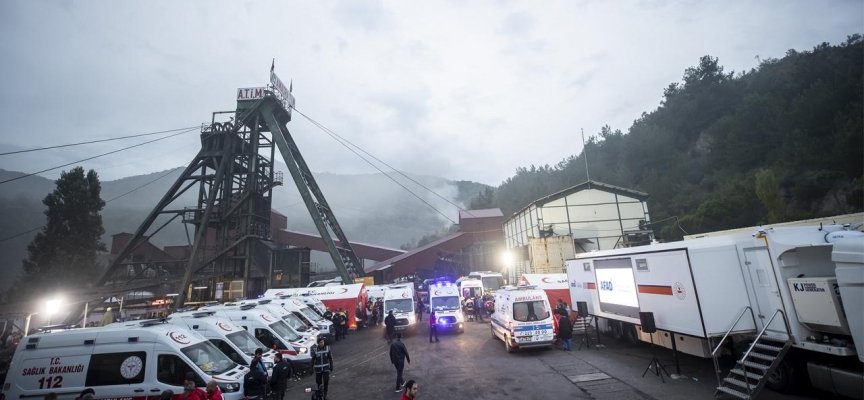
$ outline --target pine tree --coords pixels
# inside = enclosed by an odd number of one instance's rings
[[[85,175],[83,167],[77,167],[67,172],[64,171],[59,179],[55,181],[56,189],[42,200],[46,207],[47,224],[35,237],[27,247],[28,258],[23,261],[23,268],[16,287],[16,296],[26,298],[45,293],[50,293],[58,289],[66,289],[91,282],[98,277],[103,269],[97,258],[99,252],[107,252],[106,245],[99,240],[105,231],[100,212],[106,204],[101,198],[101,186],[97,173],[92,169]]]

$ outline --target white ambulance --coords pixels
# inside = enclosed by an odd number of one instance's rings
[[[0,397],[8,399],[41,398],[52,391],[61,400],[74,400],[85,388],[92,388],[99,398],[141,400],[157,397],[165,390],[182,393],[184,381],[189,372],[195,373],[196,386],[202,387],[211,379],[216,381],[226,400],[239,400],[243,398],[242,383],[248,369],[232,361],[204,337],[183,327],[159,319],[112,324],[104,327],[37,333],[23,339],[16,351]]]
[[[233,361],[241,365],[248,366],[254,356],[256,349],[261,348],[265,349],[261,359],[268,372],[273,368],[275,351],[262,343],[239,325],[224,317],[215,317],[216,311],[189,311],[174,313],[168,317],[169,323],[183,326],[205,337]]]
[[[524,348],[539,347],[551,348],[555,338],[553,328],[553,314],[545,291],[538,289],[534,286],[503,286],[495,294],[495,311],[492,315],[491,330],[493,337],[497,337],[503,340],[508,353]]]
[[[404,331],[417,329],[417,317],[415,314],[414,295],[413,284],[399,284],[397,285],[391,285],[386,288],[384,292],[384,305],[383,311],[385,318],[390,310],[396,318],[396,331]]]
[[[456,330],[460,333],[464,333],[464,316],[461,307],[461,303],[459,295],[459,288],[450,283],[437,283],[429,286],[430,311],[434,311],[436,315],[436,325],[439,330]]]
[[[323,316],[327,309],[323,302],[316,297],[310,294],[311,289],[301,288],[285,288],[281,289],[270,289],[266,291],[262,297],[266,299],[269,298],[276,298],[281,299],[292,298],[300,300],[314,311]]]
[[[245,300],[229,303],[225,303],[225,306],[232,306],[255,305],[260,309],[265,310],[284,321],[295,331],[302,336],[310,338],[316,343],[321,334],[320,330],[313,324],[308,323],[283,307],[272,302],[272,299],[260,299],[258,300]]]
[[[311,347],[316,344],[316,338],[300,335],[295,331],[282,319],[272,314],[264,308],[258,309],[256,304],[245,304],[239,306],[223,305],[202,307],[198,311],[216,311],[216,316],[226,317],[254,335],[264,345],[277,351],[290,361],[295,371],[300,372],[311,368],[312,363],[311,354]],[[283,308],[283,312],[288,313]]]
[[[332,322],[324,318],[314,311],[298,298],[289,298],[282,299],[280,298],[274,299],[270,299],[272,304],[279,305],[299,318],[307,325],[311,325],[319,330],[318,339],[323,338],[326,343],[331,343],[335,338],[334,334],[335,332]]]

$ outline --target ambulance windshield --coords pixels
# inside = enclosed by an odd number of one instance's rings
[[[300,340],[301,336],[299,335],[285,324],[284,322],[278,321],[270,325],[270,328],[281,338],[289,342],[294,341]]]
[[[550,317],[550,312],[545,301],[539,300],[540,301],[517,302],[513,304],[513,319],[518,322],[541,321]]]
[[[226,337],[244,353],[247,355],[252,356],[257,348],[264,348],[268,347],[264,345],[247,331],[242,330],[240,331],[226,335]]]
[[[384,309],[385,313],[391,310],[395,313],[409,313],[413,312],[413,300],[409,298],[404,298],[400,299],[386,300]]]
[[[311,310],[311,308],[305,306],[300,308],[300,312],[308,319],[311,321],[316,322],[320,322],[324,320],[325,319],[318,314]]]
[[[291,328],[292,328],[298,332],[306,332],[309,327],[301,320],[297,316],[292,313],[289,313],[283,316],[283,320],[289,324]]]
[[[434,311],[460,310],[460,302],[458,296],[448,296],[446,297],[433,297],[431,301],[431,309]]]
[[[209,341],[205,341],[200,343],[182,348],[181,351],[197,366],[203,371],[210,375],[216,375],[227,371],[233,368],[237,365]]]

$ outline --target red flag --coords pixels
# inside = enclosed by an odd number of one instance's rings
[[[271,64],[271,69],[270,71],[271,73],[274,72],[275,66],[275,58],[273,58],[273,60]]]

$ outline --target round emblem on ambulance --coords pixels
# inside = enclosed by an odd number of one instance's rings
[[[120,369],[121,376],[126,379],[132,379],[139,375],[142,369],[143,365],[142,359],[137,356],[130,356],[125,359],[121,364]]]
[[[229,332],[233,330],[230,325],[226,324],[222,322],[218,322],[217,325],[219,328],[227,332]]]
[[[297,300],[293,300],[293,303],[298,306],[302,306],[303,304],[303,303]]]
[[[271,322],[273,321],[264,314],[261,314],[260,317],[267,322]]]
[[[673,286],[673,291],[676,296],[678,299],[683,300],[686,296],[686,291],[682,283],[678,282],[676,282]]]

